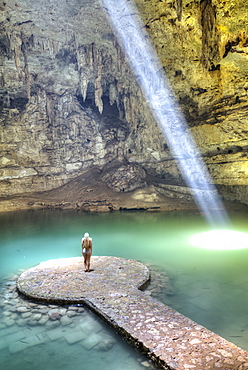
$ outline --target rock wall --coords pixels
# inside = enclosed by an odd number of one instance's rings
[[[25,0],[20,3],[13,0],[0,1],[0,122],[1,126],[0,196],[53,189],[77,177],[86,169],[97,166],[103,171],[103,178],[109,179],[108,168],[113,172],[113,163],[118,164],[120,170],[134,168],[135,187],[144,186],[144,173],[160,177],[170,182],[181,183],[181,177],[167,144],[151,115],[126,61],[117,43],[100,4],[97,0],[52,1],[48,0],[37,1]],[[247,121],[246,114],[247,106],[248,42],[245,12],[248,1],[182,0],[136,0],[137,4],[144,22],[191,129],[207,164],[214,181],[222,189],[232,185],[232,198],[247,202]],[[222,191],[228,197],[228,191]],[[116,190],[121,187],[115,184]],[[138,181],[137,173],[141,174]]]
[[[43,1],[43,8],[37,3],[23,1],[21,10],[15,2],[2,5],[2,21],[1,92],[1,124],[2,128],[1,141],[1,195],[9,195],[27,191],[48,190],[61,185],[73,178],[79,176],[82,171],[94,165],[102,167],[110,162],[117,160],[121,163],[155,161],[154,157],[161,150],[163,139],[145,106],[145,103],[126,62],[113,36],[99,4],[81,2],[75,2],[73,12],[65,0],[59,3],[56,9],[47,1]],[[101,21],[101,32],[95,34],[97,21]],[[82,13],[84,18],[81,25]]]
[[[248,122],[246,116],[247,108],[248,44],[248,31],[246,17],[248,1],[216,1],[212,0],[192,1],[155,1],[149,2],[139,1],[139,8],[142,13],[146,27],[154,42],[155,46],[198,145],[213,178],[223,195],[228,199],[237,200],[247,203],[247,181],[248,177],[247,156],[247,136]]]

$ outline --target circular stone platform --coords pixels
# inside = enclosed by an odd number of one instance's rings
[[[113,257],[92,257],[92,272],[84,272],[83,257],[74,257],[47,261],[21,274],[17,282],[17,287],[19,291],[30,297],[48,302],[63,303],[84,303],[113,326],[127,340],[145,353],[163,369],[184,370],[190,369],[201,370],[229,370],[233,369],[242,370],[248,370],[248,353],[165,305],[146,295],[138,289],[149,281],[149,271],[146,266],[136,261]]]
[[[17,281],[17,287],[20,292],[29,297],[49,302],[69,303],[74,302],[83,303],[90,298],[95,297],[105,297],[107,295],[130,289],[131,287],[140,288],[149,281],[150,275],[148,268],[139,262],[116,257],[92,256],[91,263],[91,272],[84,272],[84,265],[82,257],[66,258],[57,259],[45,261],[21,274]]]

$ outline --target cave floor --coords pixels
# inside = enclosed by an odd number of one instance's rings
[[[88,170],[74,179],[57,188],[51,190],[39,192],[27,192],[20,194],[0,197],[0,212],[41,209],[71,209],[80,210],[88,212],[105,212],[125,210],[141,210],[153,212],[156,211],[192,211],[197,213],[201,213],[198,209],[192,197],[188,188],[167,181],[157,177],[148,177],[146,187],[136,189],[132,191],[124,192],[118,192],[111,189],[106,184],[101,178],[101,171],[96,167]],[[248,205],[238,202],[228,201],[224,201],[224,206],[228,210],[239,212],[241,211],[248,212]]]
[[[74,179],[59,187],[48,191],[38,192],[29,192],[0,198],[0,212],[12,211],[28,209],[53,208],[56,209],[80,209],[84,211],[99,212],[106,212],[118,210],[136,210],[159,211],[186,210],[195,210],[196,208],[194,201],[185,201],[185,195],[177,191],[169,190],[164,195],[164,189],[159,187],[159,183],[149,178],[147,182],[147,187],[137,189],[132,191],[124,192],[118,192],[109,188],[105,182],[101,180],[101,171],[97,168],[92,168]]]
[[[19,291],[30,298],[40,301],[59,304],[82,303],[89,307],[119,332],[126,340],[146,353],[160,368],[177,370],[186,369],[208,370],[221,369],[248,369],[248,353],[167,306],[147,295],[139,289],[149,283],[150,273],[146,266],[136,261],[116,257],[92,256],[91,272],[84,272],[83,257],[64,258],[46,261],[22,273],[17,281],[17,287]]]

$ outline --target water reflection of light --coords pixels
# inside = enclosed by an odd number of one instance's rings
[[[80,257],[76,257],[72,258],[72,257],[70,258],[66,258],[54,259],[42,262],[40,262],[40,266],[43,268],[53,268],[65,266],[69,266],[69,267],[74,263],[79,263],[77,262],[83,259]]]
[[[159,61],[139,16],[138,11],[133,2],[129,0],[118,0],[118,7],[115,0],[101,0],[122,48],[132,68],[134,74],[145,96],[153,114],[164,135],[184,178],[192,193],[197,204],[210,224],[215,225],[226,225],[229,220],[216,190],[188,127],[187,123],[181,111],[161,65]]]
[[[195,235],[191,237],[190,241],[193,246],[205,249],[214,250],[231,250],[244,249],[248,248],[248,235],[247,233],[230,230],[211,230],[211,231],[200,233]]]

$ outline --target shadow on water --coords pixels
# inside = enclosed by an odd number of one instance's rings
[[[29,314],[24,308],[17,311],[12,307],[21,307],[26,305],[16,301],[17,297],[13,287],[16,274],[48,259],[80,256],[81,250],[80,241],[85,231],[89,232],[93,238],[93,255],[111,255],[138,260],[148,265],[152,272],[152,281],[144,293],[153,296],[246,350],[248,341],[248,320],[247,316],[248,304],[248,250],[226,251],[209,251],[195,248],[190,245],[190,237],[196,233],[208,230],[209,226],[198,214],[181,212],[164,213],[124,212],[97,214],[72,211],[50,210],[28,211],[0,214],[1,236],[0,248],[2,292],[0,311],[0,363],[7,369],[13,369],[25,364],[25,369],[42,368],[53,369],[56,361],[61,368],[87,369],[143,369],[145,359],[122,341],[111,329],[92,314],[69,308],[62,314],[70,319],[67,325],[60,325],[58,320],[53,323],[46,318],[57,312],[55,307],[44,308],[40,306],[32,306],[32,318],[36,313],[36,319],[28,320]],[[240,231],[247,231],[245,216],[240,213],[231,216],[234,227]],[[43,343],[33,341],[36,345],[29,345],[30,335]],[[75,336],[76,328],[81,328],[79,336]]]

